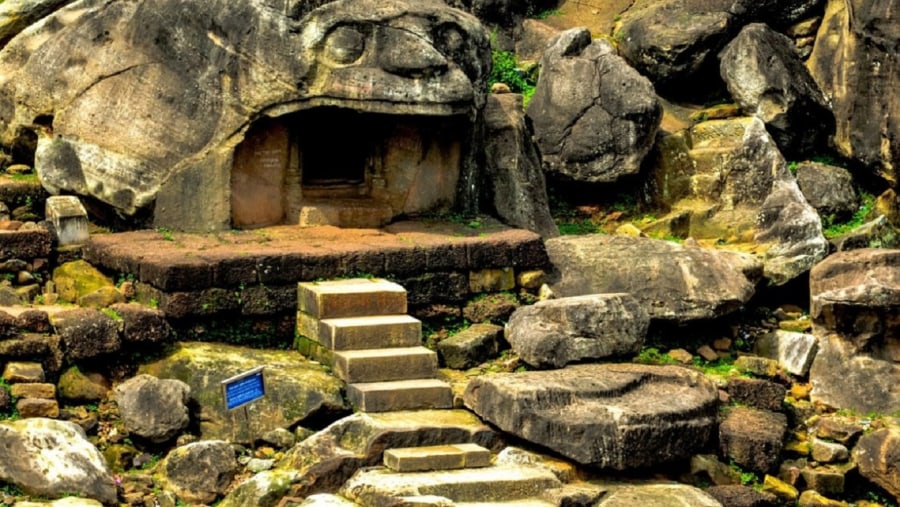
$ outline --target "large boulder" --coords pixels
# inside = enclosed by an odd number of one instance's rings
[[[41,497],[58,498],[75,494],[100,501],[106,505],[118,505],[116,485],[108,469],[104,458],[94,445],[90,443],[81,427],[70,422],[39,418],[30,418],[13,421],[0,421],[0,448],[4,449],[4,459],[0,460],[0,481],[16,485],[28,494]]]
[[[794,159],[822,148],[833,133],[835,127],[834,118],[826,98],[797,54],[792,40],[761,23],[746,25],[720,54],[720,71],[731,95],[745,113],[756,116],[764,121],[769,132],[784,155]]]
[[[209,504],[226,492],[238,470],[238,464],[233,447],[228,442],[207,440],[192,443],[173,449],[158,466],[158,480],[166,489],[171,491],[184,502],[195,504]]]
[[[484,104],[490,59],[489,35],[477,18],[437,0],[349,0],[305,2],[213,0],[199,4],[165,0],[150,3],[85,0],[63,8],[20,33],[0,53],[0,145],[16,145],[25,132],[38,138],[34,165],[49,192],[87,195],[125,215],[148,211],[157,225],[206,230],[228,228],[231,218],[232,166],[237,148],[257,118],[283,115],[307,108],[340,107],[359,112],[474,118]]]
[[[464,410],[421,410],[378,413],[357,413],[340,420],[294,446],[277,465],[279,470],[284,469],[298,472],[298,478],[293,490],[295,495],[304,496],[319,492],[336,491],[360,468],[382,464],[384,449],[467,443],[474,443],[490,449],[497,449],[500,444],[500,435],[471,413]]]
[[[506,432],[552,450],[579,463],[620,470],[645,467],[688,457],[707,448],[715,430],[718,398],[717,386],[701,374],[681,367],[626,364],[595,364],[571,366],[558,370],[493,375],[474,378],[466,387],[464,399],[467,406],[487,421]]]
[[[143,374],[132,378],[117,386],[115,390],[117,404],[119,408],[125,430],[130,434],[154,443],[163,443],[173,438],[186,428],[190,420],[188,408],[191,387],[179,380],[169,379],[159,379],[150,375]]]
[[[842,155],[857,160],[891,182],[895,189],[900,181],[900,123],[896,120],[900,115],[900,25],[896,21],[896,3],[891,1],[853,0],[829,0],[808,65],[814,77],[831,101],[837,124],[834,144]]]
[[[308,419],[320,418],[346,411],[348,407],[342,397],[342,382],[328,373],[320,364],[310,362],[295,352],[254,349],[212,343],[183,343],[167,357],[141,367],[139,371],[160,378],[177,379],[190,386],[192,404],[200,412],[192,415],[200,422],[199,429],[203,439],[226,439],[237,442],[250,443],[263,434],[274,429],[292,427]],[[222,398],[221,381],[258,366],[264,366],[266,397],[248,405],[249,421],[234,417],[226,408]]]
[[[839,167],[816,162],[805,161],[796,165],[796,178],[803,195],[822,217],[829,217],[833,223],[849,220],[854,213],[858,210],[860,199],[854,187],[852,174],[846,169]]]
[[[819,5],[821,0],[762,1],[752,0],[739,0],[727,2],[710,2],[706,0],[636,0],[623,14],[614,35],[621,55],[643,74],[649,77],[662,93],[686,96],[702,96],[717,88],[718,82],[715,76],[717,54],[746,23],[757,21],[782,26],[798,21]]]
[[[872,249],[861,249],[836,253],[817,265],[810,273],[811,315],[814,320],[814,332],[819,338],[819,350],[810,370],[811,398],[827,404],[860,412],[894,413],[900,410],[900,394],[892,387],[900,378],[900,365],[897,360],[900,347],[900,321],[897,317],[900,305],[900,250]]]
[[[598,294],[541,301],[534,305],[520,307],[514,312],[509,320],[506,331],[506,337],[512,348],[525,363],[538,368],[559,368],[571,363],[635,354],[641,350],[649,324],[649,317],[644,307],[629,294]]]
[[[643,159],[651,148],[662,117],[662,109],[651,83],[620,58],[611,44],[603,39],[592,40],[588,29],[570,29],[556,37],[544,52],[541,61],[541,72],[534,95],[526,111],[534,126],[535,138],[540,149],[545,171],[562,179],[594,183],[615,181],[624,176],[638,174]]]
[[[685,245],[654,239],[604,235],[587,235],[555,238],[546,242],[547,251],[558,273],[558,280],[551,286],[556,294],[562,297],[619,292],[629,293],[641,304],[652,319],[681,323],[723,316],[739,308],[751,298],[762,271],[761,265],[753,256]]]
[[[827,254],[829,246],[822,232],[820,217],[804,198],[782,155],[760,119],[755,117],[742,117],[702,122],[685,131],[668,136],[660,142],[661,149],[654,177],[656,181],[656,198],[661,206],[682,210],[690,214],[690,235],[698,240],[709,239],[728,244],[747,244],[764,259],[765,275],[772,283],[780,285],[804,273]]]
[[[541,158],[533,140],[533,134],[522,109],[522,96],[517,94],[489,95],[484,112],[485,122],[485,170],[487,182],[485,195],[490,196],[497,214],[505,223],[535,232],[546,238],[558,236],[559,232],[550,213],[545,180],[541,164]]]
[[[853,459],[857,464],[860,475],[881,487],[894,496],[900,498],[900,460],[898,456],[900,452],[900,428],[892,426],[873,431],[862,436],[853,450]]]

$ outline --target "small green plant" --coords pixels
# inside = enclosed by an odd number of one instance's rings
[[[6,419],[11,420],[17,420],[19,417],[18,411],[16,407],[17,399],[16,397],[10,397],[10,402],[9,406],[4,410],[0,410],[0,420]],[[0,389],[5,390],[8,392],[10,391],[10,384],[4,379],[0,377]]]
[[[166,241],[174,241],[174,235],[172,230],[168,228],[164,227],[157,227],[156,232],[160,233]]]
[[[796,176],[798,168],[799,163],[796,161],[792,161],[788,163],[787,167],[788,169],[791,173],[792,174]]]
[[[739,465],[732,460],[729,465],[729,466],[739,477],[741,484],[747,486],[753,485],[759,482],[759,478],[755,473],[750,471],[746,471]]]
[[[159,301],[155,298],[150,298],[149,303],[148,301],[148,306],[154,309],[160,308],[159,307]]]
[[[546,19],[550,17],[562,15],[562,11],[557,8],[553,9],[549,9],[535,13],[532,17],[535,19],[542,20]]]
[[[825,237],[831,239],[845,234],[855,229],[863,224],[874,207],[875,199],[873,195],[866,192],[860,192],[860,205],[858,209],[848,221],[841,223],[835,223],[835,217],[831,215],[823,218],[823,233]]]
[[[635,363],[658,365],[665,364],[675,364],[678,362],[666,353],[662,353],[657,347],[647,347],[642,349],[638,355],[634,360]]]
[[[101,311],[106,315],[112,319],[117,322],[119,322],[123,321],[123,317],[117,312],[114,309],[110,308],[103,308]]]
[[[588,218],[578,220],[570,219],[557,219],[557,226],[561,235],[581,235],[599,233],[604,233],[603,229]]]
[[[492,50],[492,55],[493,67],[490,75],[488,79],[488,89],[497,83],[503,83],[509,86],[510,90],[515,93],[521,93],[523,96],[523,104],[526,108],[534,93],[536,83],[521,70],[517,66],[515,54],[509,51]]]

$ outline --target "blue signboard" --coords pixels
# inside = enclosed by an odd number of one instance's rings
[[[226,407],[229,411],[235,409],[260,399],[265,396],[265,388],[263,374],[263,367],[261,366],[240,374],[229,378],[221,382],[223,388]]]

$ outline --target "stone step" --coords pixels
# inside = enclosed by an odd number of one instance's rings
[[[474,468],[490,466],[491,454],[488,449],[473,443],[457,444],[388,449],[384,453],[384,465],[395,472],[409,472],[439,470],[447,470],[465,468]]]
[[[363,505],[388,505],[395,499],[422,496],[443,497],[455,502],[483,503],[516,501],[519,506],[524,499],[534,500],[546,490],[560,487],[561,483],[552,472],[544,468],[522,465],[503,465],[478,468],[424,472],[397,473],[384,468],[373,469],[357,473],[344,485],[343,494]]]
[[[434,377],[437,372],[437,357],[436,353],[422,346],[413,347],[338,351],[334,352],[332,365],[334,374],[349,383],[380,382]]]
[[[300,311],[321,320],[348,317],[357,317],[377,315],[394,315],[407,313],[406,290],[398,284],[382,279],[355,278],[351,279],[316,282],[302,282],[298,284],[298,307]]]
[[[343,228],[379,228],[390,222],[393,217],[393,212],[390,206],[368,198],[327,198],[325,199],[306,200],[299,209],[298,223],[300,227],[333,226]]]
[[[422,378],[424,379],[403,380],[387,382],[355,383],[347,385],[347,394],[352,406],[362,411],[369,412],[382,412],[404,410],[437,409],[453,408],[453,399],[451,389],[448,383],[432,378]]]
[[[421,345],[421,321],[408,315],[379,315],[373,316],[339,318],[320,320],[316,321],[315,336],[309,336],[325,347],[335,351],[346,350],[387,348],[396,347],[408,347]],[[312,318],[301,313],[302,318]],[[313,326],[306,326],[307,330]]]

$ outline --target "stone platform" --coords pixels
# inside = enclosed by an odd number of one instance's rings
[[[115,277],[133,277],[141,301],[154,301],[171,319],[225,316],[267,316],[295,313],[297,306],[297,282],[354,276],[374,276],[387,278],[406,287],[411,308],[434,304],[459,305],[477,294],[516,289],[514,275],[522,272],[548,269],[549,262],[541,237],[529,231],[509,228],[491,220],[480,220],[474,224],[437,221],[409,221],[392,224],[382,229],[344,229],[328,226],[306,228],[281,226],[250,230],[195,234],[157,230],[94,235],[82,253],[86,260]]]

